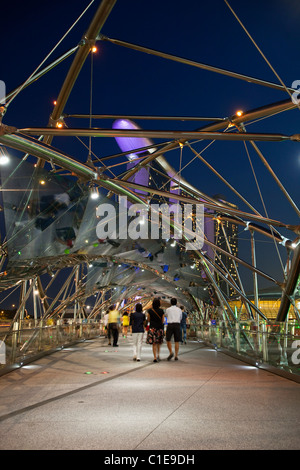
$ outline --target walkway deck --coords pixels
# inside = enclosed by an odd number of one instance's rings
[[[266,371],[249,366],[220,352],[215,351],[195,341],[181,346],[179,361],[167,361],[167,347],[163,345],[160,363],[154,363],[150,346],[144,344],[141,363],[132,361],[131,342],[130,338],[120,340],[119,348],[107,346],[102,338],[82,343],[47,356],[30,365],[18,369],[0,378],[0,450],[24,449],[67,450],[217,450],[259,449],[298,450],[300,446],[299,420],[300,414],[300,393],[299,384]]]

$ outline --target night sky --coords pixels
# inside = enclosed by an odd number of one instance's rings
[[[97,53],[93,57],[93,113],[104,114],[226,117],[234,115],[240,109],[245,111],[290,98],[286,92],[275,90],[120,47],[100,40]],[[118,0],[102,30],[105,35],[207,64],[278,83],[278,79],[254,46],[223,0],[185,0]],[[1,70],[0,79],[4,81],[8,92],[22,83],[37,67],[79,16],[90,1],[69,0],[45,2],[29,0],[25,2],[5,2],[1,7]],[[290,88],[294,80],[300,80],[300,71],[298,54],[299,38],[300,3],[296,0],[228,0],[231,6],[283,81]],[[53,105],[72,61],[71,57],[25,90],[11,103],[3,120],[5,124],[20,128],[47,126]],[[218,141],[203,154],[211,164],[265,216],[264,210],[247,155],[244,144]],[[267,143],[256,143],[296,203],[299,203],[300,144],[295,142]],[[291,224],[299,224],[299,219],[248,143],[250,154],[269,217]],[[249,211],[234,194],[199,161],[194,161],[183,173],[184,178],[208,195],[221,194],[244,210]],[[300,110],[296,109],[271,118],[261,120],[247,127],[248,132],[267,132],[291,135],[299,132]],[[85,64],[65,108],[65,113],[90,113],[90,77],[91,63],[89,58]],[[257,236],[258,267],[279,279],[283,278],[272,240]],[[96,0],[89,10],[49,59],[47,64],[79,42],[99,4]],[[55,138],[51,144],[84,162],[88,152],[73,138],[65,139]],[[207,123],[137,121],[145,129],[196,129]],[[92,140],[92,148],[99,158],[120,152],[116,142],[110,138]],[[249,233],[240,233],[240,256],[249,262]],[[166,156],[175,169],[180,167],[180,150],[174,150]],[[87,127],[89,122],[68,119],[69,127]],[[112,120],[93,121],[92,126],[110,128]],[[192,156],[188,149],[183,149],[182,166],[188,163]],[[282,234],[293,239],[295,235],[282,229]],[[204,141],[196,149],[203,149],[209,142]],[[280,249],[285,263],[285,250]]]

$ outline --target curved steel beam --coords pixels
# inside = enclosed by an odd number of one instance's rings
[[[112,10],[117,0],[102,0],[102,1],[97,10],[87,31],[82,38],[80,45],[81,46],[77,52],[75,57],[68,72],[62,87],[56,101],[56,103],[49,121],[49,127],[53,126],[60,118],[63,112],[66,103],[82,67],[90,52],[91,48],[95,42],[98,34],[99,34],[105,22]],[[48,136],[44,139],[46,143],[50,143],[52,139],[52,136]]]
[[[285,87],[281,85],[253,77],[230,71],[194,61],[189,59],[183,58],[159,51],[117,39],[109,38],[101,34],[98,38],[100,40],[104,40],[112,43],[116,45],[122,46],[130,49],[167,59],[187,65],[224,75],[246,81],[252,83],[261,85],[282,91],[286,91]],[[294,92],[294,89],[289,88],[288,91]]]
[[[188,140],[192,139],[211,140],[238,141],[265,141],[270,142],[293,141],[300,142],[300,134],[289,135],[266,133],[235,133],[213,132],[198,131],[158,130],[123,130],[113,129],[91,128],[87,129],[83,128],[51,128],[37,127],[35,128],[26,128],[18,129],[17,133],[29,135],[65,136],[72,136],[81,137],[85,136],[94,137],[134,137],[157,138],[163,138],[179,140]]]
[[[207,125],[201,128],[197,129],[198,131],[213,132],[219,131],[228,127],[228,121],[237,126],[244,124],[250,121],[263,118],[286,111],[294,109],[298,106],[290,100],[285,100],[245,112],[241,117],[236,115],[222,122],[218,121]],[[174,179],[174,181],[180,182],[182,188],[187,191],[191,191],[196,195],[201,196],[198,189],[185,180],[182,176],[178,177],[177,172],[164,157],[164,152],[172,150],[178,147],[179,143],[178,141],[168,144],[147,157],[141,163],[130,170],[122,179],[127,180],[143,167],[155,159],[157,162],[168,175]],[[185,144],[185,140],[181,140],[180,143]]]
[[[294,253],[291,267],[286,283],[284,287],[282,298],[277,317],[277,321],[282,322],[286,320],[287,316],[291,303],[291,296],[293,296],[299,280],[300,272],[300,242],[298,245]]]

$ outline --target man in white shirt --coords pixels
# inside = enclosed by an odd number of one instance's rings
[[[167,345],[169,352],[168,360],[171,360],[174,355],[172,350],[172,346],[171,339],[174,334],[175,350],[175,360],[178,360],[179,345],[180,337],[180,324],[182,317],[182,311],[177,305],[177,298],[172,298],[170,307],[166,309],[165,315],[167,318],[168,323],[167,327],[166,336]]]

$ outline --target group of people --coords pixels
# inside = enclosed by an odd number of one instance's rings
[[[124,336],[127,336],[127,330],[130,325],[132,329],[133,349],[133,360],[140,361],[144,333],[147,329],[147,344],[152,345],[153,357],[153,362],[160,362],[160,349],[164,339],[164,327],[165,319],[167,320],[166,341],[169,353],[168,360],[170,361],[173,357],[177,362],[180,342],[186,342],[186,322],[187,314],[182,307],[177,307],[177,298],[172,298],[170,307],[166,308],[165,312],[161,307],[160,300],[156,297],[152,303],[152,307],[144,314],[142,304],[137,303],[134,311],[129,318],[128,314],[123,315],[123,320]],[[107,330],[108,344],[111,344],[111,338],[112,336],[114,348],[118,346],[119,328],[119,313],[115,306],[111,306],[107,314],[105,322]],[[174,338],[174,351],[173,353],[172,338]]]

